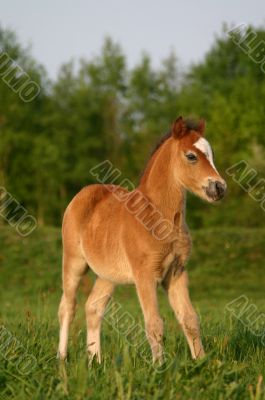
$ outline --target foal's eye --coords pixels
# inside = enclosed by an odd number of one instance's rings
[[[193,153],[186,153],[185,155],[187,159],[191,162],[196,162],[197,160],[197,155]]]

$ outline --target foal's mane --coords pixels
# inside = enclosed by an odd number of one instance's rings
[[[142,171],[140,175],[140,181],[143,182],[148,172],[151,167],[152,161],[157,152],[160,148],[172,135],[172,131],[170,130],[161,137],[151,152],[146,164],[145,168]],[[188,118],[183,120],[186,128],[187,134],[192,130],[197,131],[199,126],[199,122],[193,119]]]

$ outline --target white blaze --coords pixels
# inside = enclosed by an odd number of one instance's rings
[[[203,152],[209,161],[212,167],[217,171],[213,161],[213,154],[212,149],[208,141],[204,138],[200,138],[198,141],[193,144],[196,148],[197,148],[202,152]]]

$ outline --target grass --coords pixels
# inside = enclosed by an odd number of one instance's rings
[[[69,358],[66,365],[60,364],[56,358],[58,334],[57,309],[61,294],[61,248],[60,231],[55,228],[39,228],[27,238],[21,238],[10,227],[2,227],[0,231],[0,275],[1,310],[0,315],[0,399],[28,399],[121,399],[219,399],[265,399],[264,388],[262,379],[265,375],[265,335],[262,341],[264,323],[253,325],[253,317],[247,312],[237,319],[241,307],[234,303],[230,312],[225,305],[244,294],[243,302],[256,307],[256,317],[265,311],[264,291],[265,277],[263,270],[265,254],[265,230],[228,229],[193,232],[194,250],[188,266],[192,299],[202,321],[202,333],[207,355],[202,361],[193,362],[185,341],[163,292],[159,290],[160,310],[165,322],[165,349],[169,357],[166,368],[153,367],[147,343],[143,344],[141,351],[133,346],[133,341],[126,333],[126,317],[119,324],[117,318],[106,318],[103,324],[102,341],[103,361],[101,365],[94,364],[88,368],[85,347],[85,322],[83,306],[92,285],[93,274],[83,281],[80,289],[77,315],[72,327],[69,348]],[[133,287],[118,287],[113,300],[122,306],[118,317],[127,312],[135,319],[135,324],[143,324],[142,314]]]

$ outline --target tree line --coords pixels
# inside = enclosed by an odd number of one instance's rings
[[[246,36],[242,37],[242,32],[228,34],[225,26],[202,61],[183,70],[177,57],[173,52],[162,62],[159,68],[153,68],[151,59],[147,54],[143,54],[138,64],[128,69],[125,53],[122,48],[110,38],[106,38],[97,57],[87,60],[71,61],[62,65],[55,81],[50,80],[46,71],[31,55],[30,50],[22,46],[14,32],[0,27],[0,186],[5,188],[27,211],[37,218],[38,224],[60,225],[63,212],[70,199],[84,186],[96,182],[90,170],[101,161],[108,160],[136,185],[152,148],[162,134],[168,131],[173,120],[179,115],[204,118],[207,123],[207,136],[215,152],[216,166],[228,183],[228,194],[221,207],[208,205],[189,194],[187,217],[192,228],[226,226],[262,226],[265,214],[261,205],[265,187],[262,180],[265,176],[265,74],[259,63],[245,50],[250,46]],[[248,27],[248,32],[256,32],[252,49],[258,48],[265,39],[265,29]],[[22,87],[24,76],[38,94],[28,102],[31,92],[24,90],[24,100],[18,89]],[[13,67],[7,80],[7,56]],[[247,170],[238,167],[243,159],[248,166]],[[259,48],[255,53],[257,58],[263,50]]]

